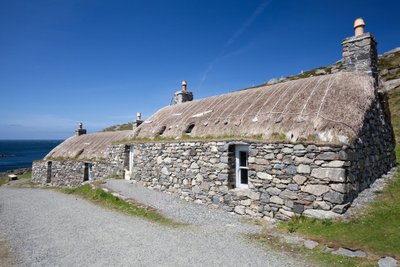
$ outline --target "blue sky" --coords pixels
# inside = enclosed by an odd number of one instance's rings
[[[370,1],[258,0],[158,0],[147,1],[58,0],[12,1],[0,0],[0,86],[1,94],[0,117],[0,139],[64,139],[71,135],[81,120],[90,133],[111,125],[134,120],[136,112],[142,112],[144,118],[170,103],[173,93],[180,89],[181,80],[186,80],[196,99],[224,93],[262,83],[274,77],[282,77],[317,67],[331,64],[341,58],[341,41],[346,37],[353,35],[353,20],[362,16],[367,23],[366,30],[372,32],[377,40],[380,53],[400,46],[400,23],[398,16],[400,1]]]

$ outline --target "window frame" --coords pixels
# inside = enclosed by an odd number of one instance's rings
[[[235,187],[238,188],[248,188],[248,183],[249,177],[248,172],[249,168],[248,164],[248,160],[249,146],[247,145],[235,145]],[[247,166],[241,166],[240,163],[240,153],[245,151],[246,155],[245,161],[246,165]],[[247,171],[247,183],[242,183],[241,170],[243,170],[243,169]]]

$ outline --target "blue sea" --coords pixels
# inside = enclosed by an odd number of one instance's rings
[[[0,140],[0,173],[5,172],[9,170],[20,168],[28,168],[32,166],[32,160],[38,160],[43,159],[51,150],[64,140]]]

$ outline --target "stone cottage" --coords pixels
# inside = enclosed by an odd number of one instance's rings
[[[371,34],[363,32],[364,22],[358,18],[355,23],[356,35],[343,40],[342,70],[332,74],[301,79],[239,91],[194,101],[192,92],[187,91],[186,82],[182,82],[182,90],[176,92],[172,105],[163,108],[142,123],[132,131],[86,134],[82,127],[77,130],[77,135],[68,139],[53,150],[42,161],[33,162],[33,182],[75,186],[86,180],[120,176],[157,190],[175,193],[187,200],[220,207],[226,210],[257,217],[271,217],[279,219],[287,219],[295,214],[331,217],[344,212],[361,191],[395,166],[395,142],[385,93],[380,91],[377,64],[376,42]]]

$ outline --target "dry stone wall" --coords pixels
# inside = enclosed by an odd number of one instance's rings
[[[134,167],[132,179],[148,187],[163,191],[179,194],[183,199],[220,207],[226,210],[257,217],[272,217],[280,219],[287,219],[295,214],[307,213],[316,216],[314,209],[326,216],[331,217],[338,213],[343,213],[361,188],[361,178],[356,181],[350,179],[349,173],[360,172],[359,166],[367,158],[372,161],[374,166],[379,164],[378,160],[383,156],[356,156],[355,148],[344,146],[330,146],[282,144],[249,143],[249,189],[232,188],[232,166],[230,159],[230,146],[243,143],[225,141],[223,142],[190,142],[134,144]],[[373,176],[381,172],[370,173],[371,181]],[[382,171],[392,165],[381,166]],[[372,149],[371,153],[377,152]]]
[[[32,181],[39,184],[50,184],[56,186],[69,186],[73,187],[78,186],[84,181],[85,173],[85,163],[90,164],[92,169],[92,179],[95,180],[113,177],[122,177],[127,164],[127,147],[124,145],[113,145],[108,148],[105,153],[106,157],[106,160],[95,161],[91,160],[45,160],[33,162],[32,171]],[[48,178],[49,161],[51,164],[51,168],[50,177]]]

